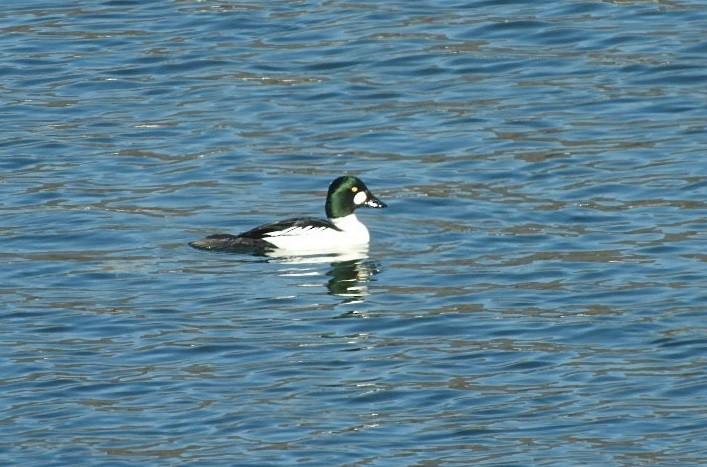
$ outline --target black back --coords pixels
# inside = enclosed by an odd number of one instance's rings
[[[304,228],[308,227],[323,228],[328,228],[340,231],[333,223],[328,220],[312,218],[295,218],[262,225],[251,230],[238,235],[239,238],[258,239],[264,239],[265,236],[270,233],[296,227]]]

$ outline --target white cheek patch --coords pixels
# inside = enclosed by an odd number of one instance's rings
[[[354,204],[358,205],[362,205],[363,204],[367,201],[368,197],[368,196],[364,191],[360,191],[354,196],[353,200]]]

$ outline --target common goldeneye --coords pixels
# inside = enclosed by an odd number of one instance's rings
[[[327,220],[312,218],[294,218],[263,225],[238,235],[224,234],[213,235],[188,243],[193,247],[198,249],[227,252],[250,252],[263,253],[274,250],[282,250],[293,253],[334,251],[368,244],[370,238],[368,228],[359,221],[354,212],[358,207],[367,206],[375,208],[383,208],[387,206],[372,194],[361,180],[353,176],[343,176],[336,179],[330,184],[325,205]]]

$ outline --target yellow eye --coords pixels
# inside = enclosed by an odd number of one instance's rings
[[[359,190],[358,187],[354,186],[351,189],[352,192],[355,193]]]

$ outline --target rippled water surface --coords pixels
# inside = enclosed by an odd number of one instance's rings
[[[0,11],[0,292],[3,328],[0,332],[0,463],[21,465],[100,464],[361,465],[704,465],[707,461],[707,43],[707,12],[702,1],[370,1],[345,2],[115,1],[9,1]],[[369,252],[351,257],[268,258],[201,252],[186,243],[214,232],[239,232],[265,222],[297,215],[322,215],[326,186],[341,173],[358,174],[389,207],[359,213],[373,234]]]

